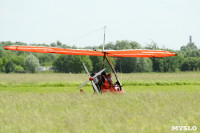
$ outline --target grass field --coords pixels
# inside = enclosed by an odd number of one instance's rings
[[[117,94],[101,94],[99,95],[93,94],[92,90],[89,84],[84,87],[85,94],[80,94],[76,88],[89,77],[84,74],[0,74],[0,132],[4,133],[11,132],[35,132],[71,132],[80,132],[84,133],[105,132],[110,133],[123,132],[127,133],[132,132],[140,133],[138,132],[152,133],[163,132],[161,133],[178,132],[171,130],[172,126],[197,126],[196,132],[200,132],[200,73],[190,72],[185,73],[153,73],[119,74],[119,76],[122,81],[126,94],[121,95]],[[191,131],[183,131],[186,132],[193,132]]]

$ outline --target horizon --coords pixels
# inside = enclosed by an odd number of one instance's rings
[[[28,45],[51,45],[52,43],[56,43],[58,41],[62,43],[62,45],[69,46],[69,47],[84,48],[90,47],[95,48],[103,45],[103,43],[98,45],[88,46],[87,45],[82,47],[79,47],[75,45],[71,45],[65,44],[62,42],[58,40],[57,41],[49,43],[50,44],[44,43],[30,43],[18,41],[12,42],[14,41],[10,41],[10,42],[15,43],[19,42],[20,43],[24,43]],[[163,49],[176,50],[180,50],[182,46],[186,46],[188,43],[194,43],[195,47],[196,45],[199,50],[199,47],[193,42],[189,42],[190,40],[188,42],[187,44],[180,46],[180,48],[178,49],[171,49],[164,46],[160,47],[158,46],[160,45],[153,41],[145,45],[141,45],[140,43],[136,41],[126,40],[117,40],[114,42],[109,42],[104,45],[106,45],[111,43],[115,45],[117,41],[124,41],[135,42],[139,43],[139,44],[143,50],[148,44],[156,43],[156,44],[159,48],[159,49]],[[9,40],[7,41],[0,41],[1,42],[9,42]]]

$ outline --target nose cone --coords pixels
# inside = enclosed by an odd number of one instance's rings
[[[90,82],[91,81],[95,79],[93,77],[89,77]]]

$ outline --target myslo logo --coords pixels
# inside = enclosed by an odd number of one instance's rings
[[[195,126],[172,126],[172,131],[196,131],[197,129],[197,127]]]

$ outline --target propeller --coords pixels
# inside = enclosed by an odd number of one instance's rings
[[[85,81],[83,84],[78,87],[78,89],[79,89],[89,82],[90,80],[92,84],[94,88],[94,89],[98,94],[99,92],[99,91],[96,85],[93,80],[98,76],[101,75],[102,72],[106,70],[107,69],[103,69],[97,73],[92,77],[89,72],[87,68],[83,62],[83,64],[84,68],[89,77],[90,77],[89,80]]]

